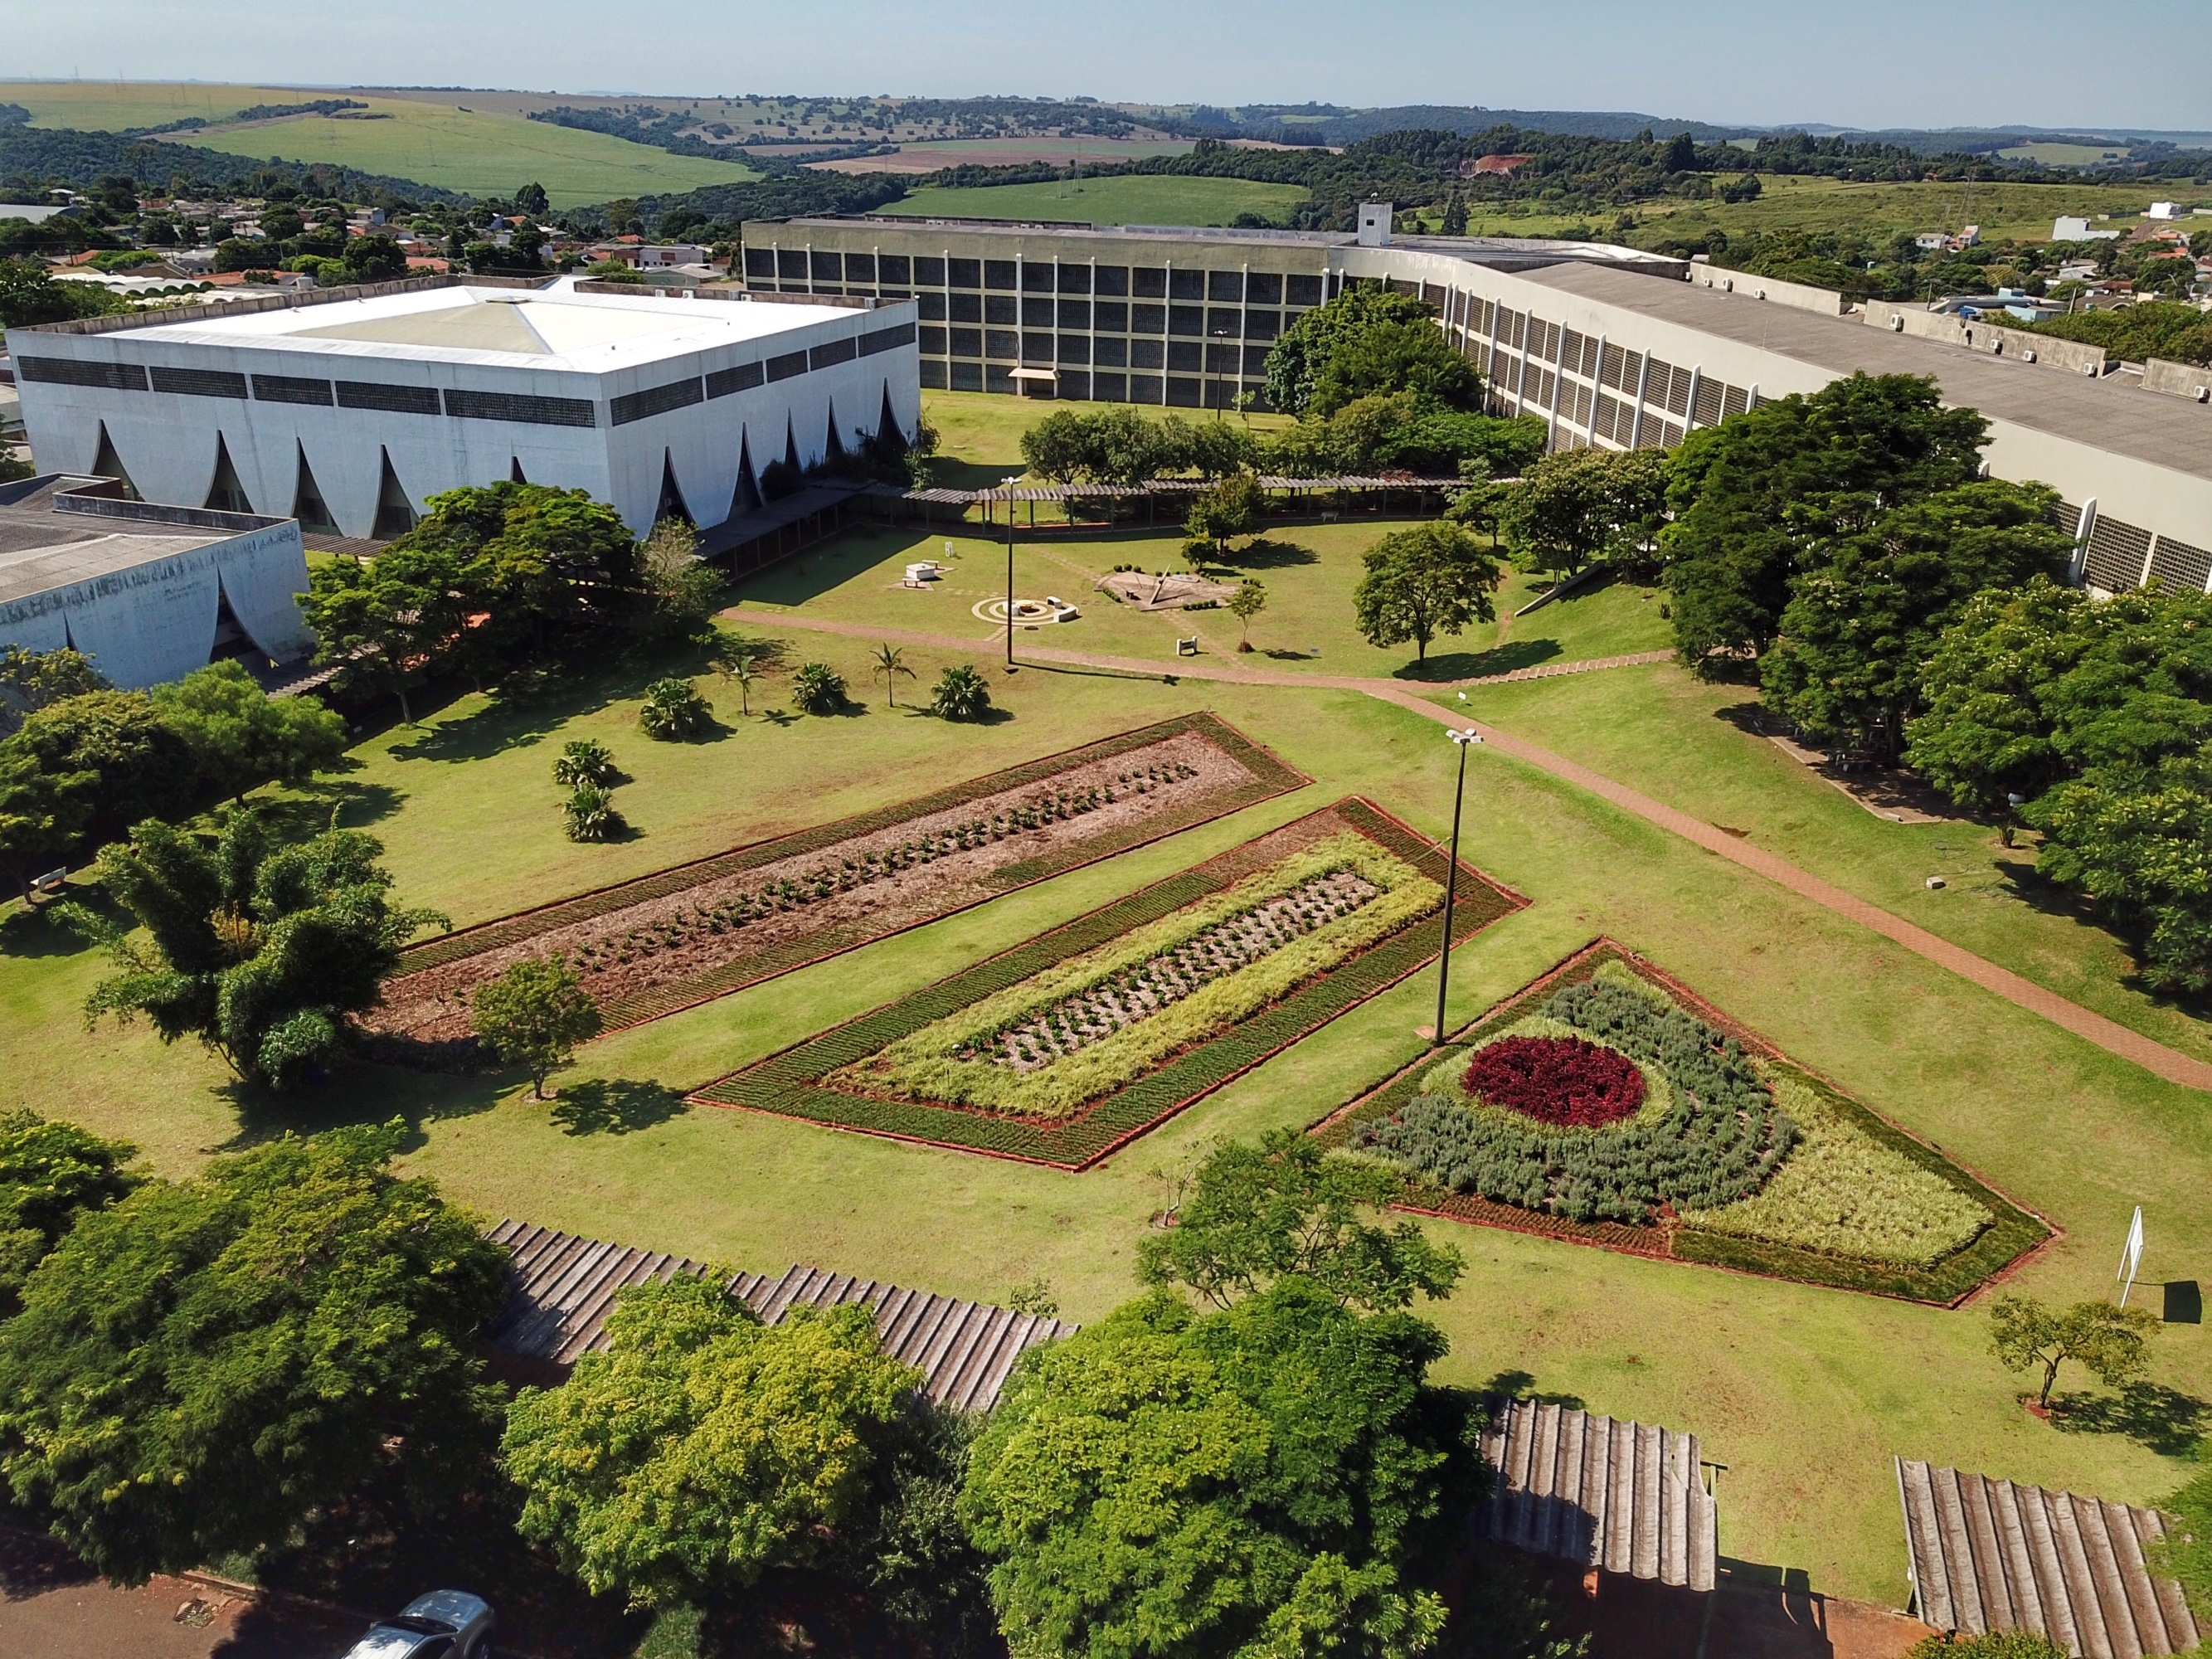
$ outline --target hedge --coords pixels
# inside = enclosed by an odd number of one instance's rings
[[[1830,1109],[1867,1136],[1941,1177],[1989,1211],[1994,1222],[1964,1249],[1929,1267],[1907,1267],[1706,1231],[1668,1221],[1641,1227],[1608,1222],[1577,1222],[1455,1194],[1414,1178],[1407,1181],[1402,1206],[1418,1212],[1583,1242],[1628,1251],[1728,1267],[1784,1279],[1949,1305],[2053,1235],[2047,1224],[1779,1051],[1615,942],[1601,937],[1497,1005],[1452,1039],[1466,1045],[1525,1016],[1563,988],[1588,981],[1606,962],[1618,962],[1702,1021],[1737,1038],[1777,1074],[1815,1091]],[[1311,1130],[1326,1146],[1346,1147],[1358,1124],[1393,1115],[1411,1102],[1436,1060],[1427,1055],[1378,1081]]]
[[[1441,939],[1441,916],[1425,915],[1217,1036],[1182,1052],[1066,1120],[1044,1124],[960,1107],[880,1100],[824,1085],[827,1076],[996,993],[1232,884],[1252,867],[1244,856],[1257,841],[1243,845],[706,1086],[690,1097],[699,1103],[742,1107],[834,1126],[1077,1170],[1090,1167],[1123,1144],[1433,959]],[[1350,798],[1285,828],[1291,832],[1332,815],[1436,880],[1443,877],[1445,854],[1369,802]],[[1456,945],[1526,902],[1463,864],[1452,933]]]

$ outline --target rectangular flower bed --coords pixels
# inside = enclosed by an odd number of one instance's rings
[[[610,1031],[653,1019],[1242,809],[1310,781],[1216,716],[1200,711],[975,779],[910,800],[737,849],[415,945],[365,1024],[380,1047],[398,1059],[470,1056],[468,992],[519,958],[562,952],[579,968]]]
[[[2051,1235],[2048,1224],[1759,1038],[1613,941],[1600,939],[1501,1003],[1455,1037],[1443,1054],[1428,1054],[1316,1127],[1324,1143],[1396,1167],[1407,1176],[1405,1207],[1444,1217],[1813,1283],[1941,1304],[1952,1304]]]
[[[1370,803],[1350,797],[708,1085],[691,1098],[1069,1169],[1080,1170],[1434,958],[1439,943],[1445,854]],[[1461,942],[1526,902],[1462,864],[1451,931]]]

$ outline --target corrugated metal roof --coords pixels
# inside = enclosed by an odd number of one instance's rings
[[[1717,1582],[1717,1540],[1716,1498],[1703,1486],[1696,1436],[1542,1402],[1492,1401],[1490,1423],[1482,1437],[1482,1452],[1499,1474],[1496,1489],[1476,1518],[1477,1534],[1528,1552],[1672,1585],[1711,1591]]]
[[[1060,1321],[795,1265],[778,1278],[739,1273],[729,1286],[769,1325],[779,1322],[796,1306],[870,1305],[886,1352],[924,1373],[924,1391],[933,1402],[965,1411],[986,1411],[994,1407],[1018,1357],[1030,1346],[1074,1334],[1078,1327]],[[605,1322],[617,1291],[631,1286],[708,1271],[705,1262],[572,1236],[511,1219],[501,1222],[489,1236],[513,1255],[509,1301],[484,1332],[487,1341],[515,1354],[571,1367],[583,1353],[606,1349]]]
[[[2019,1629],[2041,1632],[2079,1659],[2132,1659],[2195,1649],[2201,1637],[2178,1583],[2149,1575],[2144,1547],[2165,1534],[2164,1522],[2154,1510],[2043,1489],[1900,1458],[1896,1462],[1917,1612],[1923,1622],[1939,1630],[1973,1633]]]

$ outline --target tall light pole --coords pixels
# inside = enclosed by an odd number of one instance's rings
[[[1001,479],[1001,489],[1007,492],[1008,520],[1006,611],[1006,670],[1010,673],[1016,671],[1013,650],[1013,637],[1015,624],[1015,591],[1014,562],[1016,506],[1011,491],[1018,480],[1013,475]]]
[[[1439,955],[1439,972],[1436,1018],[1432,1033],[1432,1047],[1443,1045],[1445,1040],[1445,1015],[1452,924],[1463,800],[1466,757],[1469,748],[1484,741],[1477,731],[1471,727],[1465,730],[1448,730],[1448,735],[1459,751],[1451,844],[1443,915],[1443,933]]]

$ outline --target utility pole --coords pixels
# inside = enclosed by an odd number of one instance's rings
[[[1453,824],[1443,908],[1436,1017],[1431,1046],[1442,1046],[1445,1040],[1445,1024],[1451,933],[1463,802],[1465,766],[1468,750],[1484,740],[1472,726],[1465,731],[1449,730],[1447,734],[1459,750]]]

